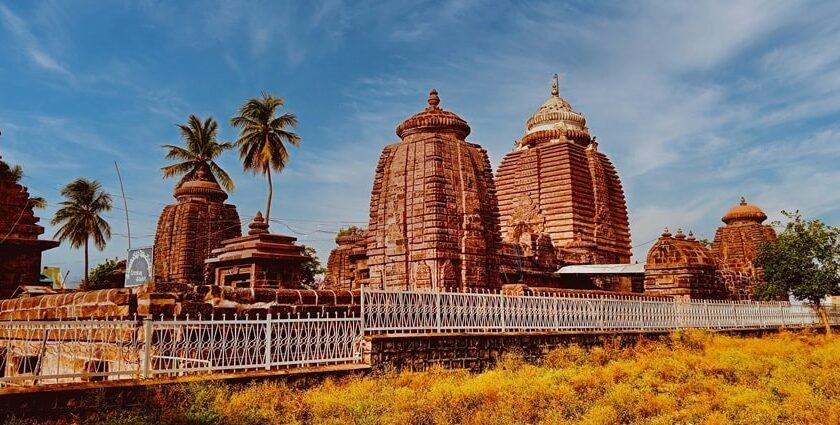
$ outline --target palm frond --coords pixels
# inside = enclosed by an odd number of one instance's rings
[[[47,202],[45,198],[37,196],[34,196],[29,198],[29,205],[33,207],[34,208],[43,209],[47,207]]]
[[[166,166],[161,168],[164,178],[168,178],[173,177],[179,175],[190,173],[196,166],[196,164],[193,160],[188,162],[183,162]]]
[[[208,164],[210,168],[211,172],[224,189],[229,192],[234,190],[235,186],[233,181],[226,171],[225,171],[214,161],[210,161]]]
[[[195,161],[197,157],[196,153],[184,148],[178,146],[172,145],[162,145],[162,148],[169,150],[165,156],[166,159],[174,160],[191,161]]]
[[[111,236],[110,227],[106,221],[99,216],[99,212],[111,210],[111,196],[104,190],[99,182],[80,178],[66,185],[60,192],[66,199],[58,204],[62,206],[56,212],[51,221],[53,225],[61,224],[55,235],[58,240],[70,242],[72,248],[80,248],[90,237],[94,237],[94,242],[99,249],[104,249],[105,243]]]

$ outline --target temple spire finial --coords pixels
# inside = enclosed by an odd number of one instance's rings
[[[740,199],[740,205],[747,205],[746,201],[744,196],[741,196]]]
[[[559,96],[559,76],[556,72],[553,76],[553,81],[552,85],[551,94],[554,96]]]
[[[428,103],[432,108],[437,108],[440,102],[440,99],[437,90],[433,88],[430,92],[429,94]]]

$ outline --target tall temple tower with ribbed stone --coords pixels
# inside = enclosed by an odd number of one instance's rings
[[[437,289],[498,288],[499,213],[492,171],[486,151],[478,145],[464,140],[471,133],[468,124],[457,115],[441,108],[438,93],[432,89],[425,109],[404,121],[395,130],[401,141],[384,147],[377,167],[371,196],[370,219],[366,234],[370,286],[376,288],[401,289]]]
[[[626,201],[617,171],[606,155],[599,151],[595,138],[590,135],[584,116],[573,109],[567,101],[559,96],[558,78],[556,74],[551,95],[527,121],[525,134],[502,160],[496,175],[502,237],[505,243],[526,246],[532,241],[548,237],[556,249],[556,264],[607,264],[630,263],[631,245]]]

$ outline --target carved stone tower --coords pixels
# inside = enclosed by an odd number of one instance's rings
[[[491,169],[486,151],[477,145],[464,140],[471,130],[467,123],[458,116],[439,107],[440,100],[436,91],[432,90],[428,100],[429,106],[399,125],[395,131],[402,141],[385,147],[379,161],[372,190],[370,218],[367,234],[367,246],[370,286],[377,288],[412,289],[495,288],[499,286],[498,266],[499,226],[496,193]]]
[[[178,203],[165,207],[160,216],[157,227],[154,245],[155,280],[182,283],[204,283],[205,276],[205,260],[210,257],[213,250],[220,247],[223,240],[241,236],[240,220],[235,206],[224,203],[228,195],[223,191],[205,165],[198,170],[193,180],[184,182],[173,191]]]
[[[496,175],[502,235],[505,242],[517,243],[534,235],[548,234],[557,250],[560,263],[578,263],[580,258],[587,258],[586,262],[599,263],[629,263],[631,254],[629,223],[624,193],[616,169],[605,155],[598,151],[598,145],[590,135],[583,115],[573,110],[569,103],[560,97],[556,76],[551,95],[527,121],[525,134],[516,144],[515,148],[504,157]],[[585,244],[590,255],[564,256],[565,250],[577,249]]]
[[[19,184],[10,167],[0,158],[0,299],[11,297],[19,285],[39,285],[40,279],[41,255],[43,251],[53,248],[60,244],[56,241],[37,239],[44,232],[44,228],[38,224],[39,218],[35,216],[27,188]]]

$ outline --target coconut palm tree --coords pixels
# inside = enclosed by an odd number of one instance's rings
[[[171,145],[163,145],[163,149],[168,149],[166,159],[180,161],[171,165],[162,167],[163,175],[167,178],[179,175],[184,175],[178,182],[178,186],[187,181],[192,180],[199,167],[206,164],[213,178],[228,191],[234,190],[234,184],[231,178],[215,161],[224,151],[234,147],[229,143],[219,143],[217,140],[218,124],[211,116],[202,122],[196,115],[190,115],[187,124],[177,126],[180,128],[182,137],[186,143],[186,147]]]
[[[61,191],[62,196],[67,199],[60,203],[61,207],[50,222],[54,225],[62,224],[56,233],[55,237],[62,241],[68,240],[73,248],[79,248],[84,246],[84,271],[85,285],[88,281],[89,253],[88,247],[90,239],[93,238],[94,245],[100,252],[104,249],[106,242],[111,236],[110,226],[99,214],[111,210],[112,205],[110,196],[97,181],[91,181],[83,178],[79,178],[65,186]]]
[[[34,208],[44,209],[47,205],[47,202],[45,198],[37,196],[30,196],[29,200],[29,204]],[[19,165],[14,165],[16,166],[10,168],[10,171],[14,179],[15,184],[20,182],[24,176],[23,168]]]
[[[254,98],[250,99],[240,107],[239,115],[231,119],[231,125],[240,129],[240,135],[235,144],[239,149],[240,155],[245,170],[249,170],[256,174],[264,174],[268,182],[268,197],[265,218],[269,222],[273,190],[272,179],[271,175],[272,171],[281,172],[286,166],[289,156],[285,143],[298,146],[300,142],[300,136],[286,129],[297,126],[297,117],[291,113],[284,113],[279,116],[275,116],[278,109],[284,105],[284,100],[264,93],[261,98]]]

